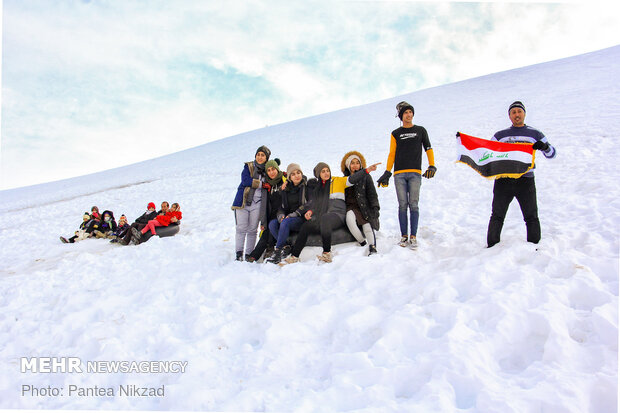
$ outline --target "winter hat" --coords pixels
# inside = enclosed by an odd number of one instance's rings
[[[270,160],[266,162],[265,166],[265,170],[269,168],[274,168],[279,172],[280,172],[279,165],[279,159],[276,158],[275,160]]]
[[[121,221],[124,220],[125,220],[126,224],[127,223],[127,219],[125,215],[123,214],[122,214],[119,219],[119,225]]]
[[[85,212],[83,216],[83,220],[85,221],[90,219],[91,218],[89,213],[87,212]]]
[[[413,106],[405,101],[400,101],[396,106],[398,118],[402,121],[402,117],[404,113],[407,109],[411,109],[414,115],[414,110]]]
[[[314,176],[318,179],[322,179],[320,178],[320,174],[321,170],[327,167],[330,171],[331,174],[331,170],[327,164],[323,162],[319,162],[315,167],[313,171],[314,172]]]
[[[156,209],[156,205],[152,202],[150,202],[149,204],[148,202],[147,209],[147,210],[151,208]]]
[[[362,163],[360,157],[355,154],[351,154],[345,161],[345,164],[346,168],[350,170],[350,165],[353,159],[357,159],[360,163],[360,164]]]
[[[257,152],[263,152],[266,156],[266,157],[268,161],[271,154],[271,151],[265,145],[261,145],[256,151],[255,156],[259,153]]]
[[[525,113],[526,111],[524,105],[521,101],[514,101],[510,106],[508,111],[510,114],[511,109],[516,107],[517,108],[521,108]]]
[[[290,176],[293,172],[298,170],[299,171],[303,174],[303,173],[299,164],[293,163],[292,163],[288,165],[286,170],[287,176],[291,177]]]

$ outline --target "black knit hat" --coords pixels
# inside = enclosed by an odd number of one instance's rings
[[[411,109],[413,114],[415,113],[412,105],[405,101],[402,101],[396,105],[397,113],[397,115],[402,122],[402,117],[404,113],[407,109]]]
[[[315,177],[318,179],[322,179],[320,178],[320,174],[321,170],[327,167],[330,171],[331,174],[331,170],[327,164],[323,162],[319,162],[314,168],[313,172]]]
[[[271,152],[267,146],[263,145],[256,150],[255,157],[258,152],[263,152],[266,156],[266,157],[268,161],[271,153]]]
[[[517,108],[521,108],[525,113],[526,111],[524,105],[521,101],[516,101],[512,103],[509,108],[508,111],[510,114],[511,109],[516,107]]]

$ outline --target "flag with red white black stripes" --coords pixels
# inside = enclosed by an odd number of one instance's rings
[[[532,144],[524,143],[506,143],[473,137],[459,132],[457,135],[457,162],[465,163],[481,175],[487,178],[494,179],[507,177],[512,178],[519,178],[534,167],[535,155]]]

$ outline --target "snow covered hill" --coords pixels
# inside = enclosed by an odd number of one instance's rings
[[[0,192],[0,408],[282,411],[351,411],[611,413],[617,410],[620,173],[619,168],[620,46],[601,51],[424,90],[383,101],[257,130],[149,161],[88,176]],[[435,179],[422,182],[418,252],[396,247],[398,232],[396,195],[393,186],[378,190],[382,215],[377,256],[366,257],[362,248],[352,244],[336,245],[333,264],[319,265],[314,257],[319,248],[304,249],[301,263],[284,267],[234,262],[234,219],[230,208],[243,163],[252,158],[258,145],[266,144],[284,165],[298,161],[308,176],[318,161],[327,161],[335,172],[345,151],[357,149],[371,162],[386,162],[390,131],[398,126],[394,105],[404,99],[415,106],[414,122],[427,127],[439,168]],[[525,243],[525,227],[516,201],[510,207],[500,245],[484,248],[493,185],[462,164],[454,164],[456,130],[485,138],[508,126],[507,107],[517,98],[527,105],[527,123],[543,131],[559,152],[555,160],[537,159],[536,180],[543,237],[539,246]],[[123,247],[97,240],[61,245],[58,235],[70,235],[92,204],[135,219],[149,202],[180,202],[184,216],[181,232],[173,238],[153,239],[144,245]],[[79,357],[85,366],[88,361],[188,361],[185,373],[21,373],[22,357]],[[119,385],[165,389],[165,396],[138,397],[119,394]],[[92,394],[94,387],[115,391],[114,396]],[[41,395],[42,389],[60,389],[58,395]]]

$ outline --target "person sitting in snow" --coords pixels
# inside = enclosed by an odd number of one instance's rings
[[[154,219],[149,221],[143,229],[139,231],[135,228],[131,228],[132,234],[132,239],[136,245],[149,240],[143,236],[146,232],[150,230],[152,235],[156,235],[156,227],[162,226],[166,227],[172,224],[177,224],[182,219],[182,215],[179,203],[173,203],[168,212],[164,215],[159,215]]]
[[[117,224],[114,218],[113,211],[107,210],[103,212],[102,217],[103,218],[98,228],[93,231],[93,234],[98,238],[105,238],[112,234],[117,228]]]
[[[378,163],[372,165],[365,169],[358,171],[347,177],[332,177],[330,167],[325,162],[319,162],[314,169],[314,174],[316,178],[313,183],[308,182],[308,187],[311,188],[309,204],[304,215],[306,221],[301,227],[290,256],[282,262],[288,264],[298,262],[301,252],[305,246],[309,235],[313,233],[320,233],[323,245],[323,253],[316,258],[327,263],[332,262],[331,245],[332,232],[341,227],[345,226],[346,205],[345,200],[345,188],[363,181],[368,173],[376,170]]]
[[[124,236],[121,237],[118,242],[122,245],[128,245],[132,237],[132,233],[131,229],[135,228],[138,230],[142,230],[147,224],[151,220],[155,218],[158,214],[155,203],[149,202],[147,206],[147,210],[130,225],[130,229],[127,230]],[[167,209],[168,202],[162,203],[162,208],[164,203],[166,204],[166,211]]]
[[[305,220],[303,217],[308,197],[307,192],[307,178],[304,176],[300,166],[295,163],[290,163],[287,168],[287,175],[288,179],[282,191],[281,204],[277,212],[276,217],[269,222],[269,229],[272,235],[276,240],[276,247],[273,256],[267,260],[269,263],[280,264],[281,260],[287,258],[291,251],[291,246],[287,244],[287,239],[291,231],[298,232]]]
[[[376,246],[376,239],[374,231],[379,229],[379,203],[377,193],[370,175],[366,175],[365,179],[358,183],[345,189],[346,217],[346,223],[348,228],[351,233],[362,246],[369,244],[368,256],[377,253]],[[350,151],[343,156],[341,163],[341,168],[344,175],[348,176],[362,169],[366,169],[366,161],[362,154],[356,151]],[[363,231],[363,235],[359,228],[360,226]]]
[[[257,230],[259,222],[265,227],[268,223],[259,221],[266,216],[267,200],[267,193],[265,164],[269,159],[271,152],[267,147],[263,145],[256,150],[254,161],[246,162],[241,175],[241,182],[238,187],[231,209],[235,212],[236,230],[236,239],[235,243],[236,253],[236,260],[241,261],[249,259],[251,253],[255,247],[257,235]]]
[[[83,220],[79,227],[79,229],[75,232],[73,236],[68,239],[60,235],[60,240],[64,243],[73,243],[90,237],[90,234],[86,231],[91,221],[91,216],[87,211],[83,215]]]
[[[267,192],[267,201],[266,216],[261,219],[262,222],[269,223],[272,219],[276,219],[277,214],[282,202],[282,190],[283,186],[286,181],[286,174],[279,169],[280,161],[278,158],[266,162],[265,166],[266,174],[264,187]],[[257,244],[247,259],[248,262],[256,262],[265,252],[265,259],[270,257],[276,241],[269,229],[265,225],[261,225],[261,235]]]
[[[118,226],[117,224],[117,229],[108,236],[108,238],[111,238],[111,243],[115,243],[117,242],[124,237],[129,230],[129,225],[126,217],[123,213],[119,219]]]
[[[92,233],[96,230],[98,230],[101,222],[101,216],[99,212],[99,208],[96,206],[92,206],[90,214],[90,219],[86,231],[90,236],[94,235]]]

